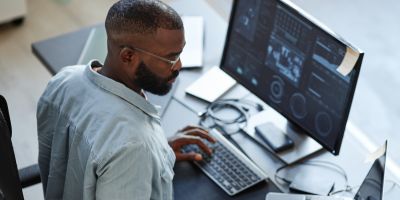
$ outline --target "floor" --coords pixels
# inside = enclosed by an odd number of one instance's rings
[[[397,89],[400,85],[398,57],[400,53],[399,20],[400,1],[396,0],[377,1],[366,0],[291,0],[296,4],[327,25],[333,30],[366,52],[350,115],[349,124],[364,135],[369,146],[375,147],[383,144],[384,140],[389,139],[389,151],[398,153],[400,149],[393,141],[400,141],[400,134],[397,134],[397,122],[400,122],[400,106],[398,102],[400,95]],[[23,26],[14,26],[10,24],[0,25],[0,93],[6,97],[8,101],[13,128],[13,142],[19,169],[37,163],[38,147],[36,129],[36,104],[51,76],[39,61],[31,53],[31,43],[72,31],[91,25],[103,22],[109,8],[117,0],[28,0],[28,13]],[[232,0],[206,0],[224,19],[229,20],[230,7]],[[25,198],[34,200],[43,199],[41,184],[23,190]],[[393,153],[392,159],[396,165],[400,165],[400,159]]]

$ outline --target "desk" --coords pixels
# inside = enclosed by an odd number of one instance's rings
[[[181,14],[196,15],[204,16],[205,22],[205,28],[204,69],[182,70],[173,97],[162,118],[162,123],[167,136],[173,134],[179,129],[189,124],[198,124],[199,119],[195,113],[204,110],[208,103],[185,93],[185,88],[193,82],[211,67],[219,64],[225,39],[227,24],[208,4],[201,0],[180,0],[168,4]],[[264,149],[256,144],[244,134],[235,134],[234,139],[246,152],[271,178],[270,183],[262,183],[233,197],[227,195],[194,165],[188,162],[176,163],[175,170],[176,175],[174,179],[175,197],[177,199],[264,199],[267,192],[278,191],[289,192],[288,185],[275,184],[274,174],[276,169],[284,164],[280,161],[275,159]],[[34,53],[53,75],[63,67],[69,65],[74,65],[77,61],[92,27],[88,27],[74,32],[32,44]],[[359,185],[365,177],[372,163],[362,164],[367,152],[352,134],[345,133],[340,156],[335,156],[323,150],[309,159],[333,162],[341,166],[347,172],[349,185]],[[343,175],[335,170],[328,168],[304,166],[300,166],[287,171],[282,171],[281,175],[291,179],[298,173],[307,173],[324,176],[335,181],[335,189],[341,189],[344,185]],[[242,86],[237,85],[223,97],[226,98],[246,98],[265,104]]]

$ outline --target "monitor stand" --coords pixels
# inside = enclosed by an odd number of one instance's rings
[[[247,128],[246,129],[246,133],[256,142],[261,146],[275,155],[282,161],[287,164],[290,164],[297,161],[307,157],[321,150],[322,150],[322,146],[313,139],[304,133],[304,130],[300,127],[290,122],[276,111],[272,109],[268,109],[250,117]],[[294,147],[279,153],[275,153],[260,136],[256,133],[254,128],[259,125],[263,124],[268,122],[272,122],[276,127],[280,129],[285,133],[292,139],[294,143]]]

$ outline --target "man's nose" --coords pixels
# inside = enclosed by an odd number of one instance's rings
[[[182,63],[180,57],[176,64],[172,67],[171,71],[180,70],[182,67]]]

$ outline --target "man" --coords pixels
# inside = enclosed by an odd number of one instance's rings
[[[164,135],[156,106],[148,102],[143,90],[162,95],[168,93],[181,67],[179,56],[185,44],[183,25],[180,16],[171,8],[158,0],[123,0],[114,4],[110,9],[105,22],[108,39],[108,53],[104,65],[94,60],[86,66],[71,66],[62,69],[49,83],[38,103],[37,117],[39,142],[39,163],[45,199],[173,199],[172,185],[174,161],[203,159],[200,154],[184,154],[180,152],[181,146],[188,144],[197,144],[211,154],[211,150],[198,138],[202,137],[215,142],[204,128],[189,126],[167,141]]]

